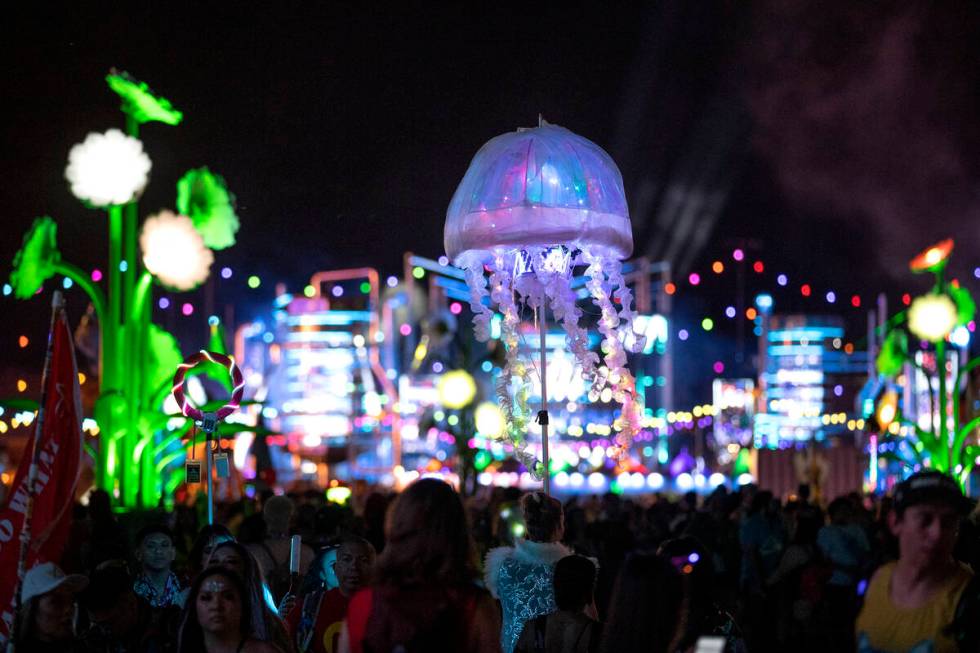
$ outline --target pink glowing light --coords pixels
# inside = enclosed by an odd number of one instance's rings
[[[459,315],[462,311],[462,305],[457,302],[453,302],[450,306],[450,312],[454,315]]]
[[[184,303],[182,306],[181,311],[184,316],[190,316],[194,312],[194,308],[192,304],[188,303]]]
[[[744,253],[742,249],[739,248],[734,250],[732,255],[734,260],[738,261],[742,261],[744,258]]]
[[[103,273],[98,269],[93,269],[91,276],[92,281],[97,282],[101,281],[103,277]]]
[[[700,282],[700,275],[697,273],[691,273],[689,276],[689,281],[691,285],[698,285]]]
[[[411,334],[413,328],[408,324],[402,324],[399,329],[399,333],[403,336],[407,336]]]

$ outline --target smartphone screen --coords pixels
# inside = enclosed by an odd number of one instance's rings
[[[725,637],[703,636],[698,638],[695,649],[695,653],[723,653],[725,645]]]

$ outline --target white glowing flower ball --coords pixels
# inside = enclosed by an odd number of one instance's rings
[[[909,309],[908,318],[910,331],[920,339],[935,343],[945,339],[956,325],[957,317],[957,308],[950,296],[932,293],[915,298]]]
[[[71,186],[72,193],[80,200],[96,207],[126,204],[138,196],[146,186],[152,162],[143,150],[142,142],[126,135],[117,129],[111,129],[103,134],[90,132],[83,143],[77,144],[71,149],[65,175]]]
[[[195,288],[207,279],[213,259],[213,253],[206,247],[202,238],[189,217],[175,214],[170,211],[162,211],[145,221],[140,238],[140,244],[143,254],[143,261],[147,269],[158,278],[161,283],[176,290],[186,291]]]

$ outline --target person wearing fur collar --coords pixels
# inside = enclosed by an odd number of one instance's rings
[[[521,507],[525,524],[526,539],[517,540],[514,547],[498,547],[489,551],[486,558],[485,573],[486,586],[501,603],[503,621],[501,639],[503,653],[512,653],[525,624],[536,617],[553,612],[556,608],[553,587],[553,570],[558,560],[574,553],[560,542],[564,534],[564,521],[562,505],[559,501],[541,492],[532,492],[522,496]]]

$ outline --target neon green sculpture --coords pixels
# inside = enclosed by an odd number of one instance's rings
[[[963,423],[961,412],[962,384],[963,378],[980,364],[980,355],[959,368],[952,384],[947,381],[948,340],[954,329],[964,327],[973,320],[976,309],[974,300],[966,289],[946,280],[945,271],[954,244],[951,238],[927,249],[910,262],[910,269],[916,273],[932,273],[936,281],[929,292],[914,299],[908,310],[892,318],[877,360],[878,372],[890,378],[900,374],[906,362],[915,366],[929,379],[931,403],[936,404],[928,429],[902,417],[894,406],[877,412],[898,418],[894,425],[904,425],[910,434],[911,447],[916,463],[954,475],[964,487],[980,453],[976,432],[980,425],[980,417],[975,417]],[[934,346],[936,363],[934,373],[919,365],[909,351],[909,335]],[[938,397],[932,397],[932,376],[937,377]],[[896,433],[885,428],[886,441],[893,438]],[[894,404],[896,398],[892,392],[888,397]]]
[[[113,495],[122,509],[150,508],[172,500],[172,492],[183,479],[181,438],[192,425],[179,415],[166,415],[162,409],[174,370],[184,360],[175,337],[151,322],[153,280],[174,289],[175,285],[160,266],[154,267],[155,275],[145,268],[144,259],[151,264],[152,233],[144,241],[143,257],[137,257],[137,200],[145,185],[151,164],[137,139],[140,124],[154,121],[177,126],[183,117],[167,100],[154,95],[145,84],[114,70],[105,78],[110,88],[120,96],[126,121],[126,135],[116,130],[92,135],[71,150],[66,176],[74,193],[86,206],[105,209],[109,217],[108,293],[79,268],[63,260],[56,242],[57,225],[49,216],[35,220],[15,258],[11,284],[18,299],[30,299],[47,279],[60,274],[70,279],[89,296],[98,318],[100,333],[100,390],[94,414],[100,429],[97,448],[87,447],[96,463],[96,485]],[[178,187],[178,204],[189,216],[154,216],[165,227],[187,220],[184,238],[197,239],[196,247],[173,252],[173,256],[207,258],[196,264],[209,266],[213,258],[206,244],[219,249],[232,245],[239,222],[223,180],[205,168],[187,173]],[[207,268],[179,289],[186,291],[207,277]]]

